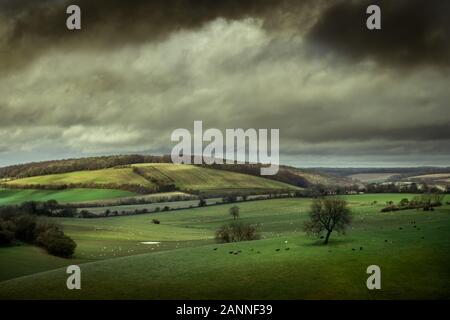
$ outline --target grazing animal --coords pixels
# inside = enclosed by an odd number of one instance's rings
[[[280,251],[279,247],[277,250],[276,248],[276,251]]]
[[[229,254],[233,254],[235,252],[231,251],[230,250]]]
[[[285,250],[290,250],[289,246],[288,248],[285,248]]]
[[[219,248],[214,248],[213,250],[215,251]]]

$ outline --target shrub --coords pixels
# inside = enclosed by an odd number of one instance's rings
[[[42,222],[38,222],[40,223],[37,223],[35,228],[34,231],[34,238],[37,245],[41,246],[45,246],[45,242],[41,242],[42,235],[51,230],[55,232],[59,232],[62,233],[62,227],[54,223]]]
[[[81,217],[84,218],[93,218],[97,217],[96,215],[91,212],[90,212],[87,210],[81,210],[80,213]]]
[[[1,219],[4,217],[0,217],[0,230],[4,230],[12,232],[14,234],[15,234],[16,228],[16,224],[11,220],[5,220]]]
[[[223,202],[229,203],[233,203],[237,201],[237,195],[235,194],[230,194],[226,196],[225,196],[223,200],[225,201]]]
[[[69,237],[65,235],[62,231],[53,228],[48,230],[47,230],[40,235],[37,240],[40,243],[46,248],[49,253],[58,256],[67,258],[72,256],[74,252],[76,247],[76,243]]]
[[[255,226],[249,224],[245,224],[241,222],[233,222],[223,226],[218,230],[216,232],[216,240],[219,242],[227,242],[225,243],[244,241],[255,240],[259,239],[259,235]]]
[[[203,207],[207,205],[206,200],[202,198],[199,200],[199,202],[198,206],[201,207]]]
[[[6,245],[10,245],[14,240],[14,232],[7,230],[1,230],[0,233],[0,246]]]
[[[44,247],[51,254],[63,257],[71,257],[77,244],[70,238],[64,234],[60,225],[53,223],[49,223],[36,220],[35,216],[16,212],[12,215],[6,214],[4,212],[0,212],[0,245],[5,245],[10,244],[16,239],[27,243],[34,244]]]
[[[233,218],[235,220],[239,218],[240,212],[240,208],[237,206],[233,206],[229,208],[229,213]]]
[[[21,240],[25,242],[33,242],[35,239],[35,234],[36,220],[34,216],[26,215],[21,215],[15,219],[16,229],[15,235],[17,239]]]

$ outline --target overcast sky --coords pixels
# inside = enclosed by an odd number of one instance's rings
[[[202,120],[205,127],[224,128],[280,128],[280,162],[300,166],[383,166],[450,165],[450,1],[398,0],[394,1],[242,0],[217,1],[199,0],[131,1],[109,0],[42,0],[0,0],[0,166],[22,162],[106,154],[138,153],[167,154],[175,144],[169,140],[171,132],[178,128],[193,129],[193,120]],[[66,8],[69,3],[80,5],[82,12],[82,31],[68,31],[65,26]],[[366,27],[366,6],[378,2],[382,11],[382,31],[369,31]]]

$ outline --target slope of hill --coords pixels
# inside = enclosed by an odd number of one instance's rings
[[[112,168],[120,166],[128,166],[136,164],[171,163],[170,156],[135,155],[121,155],[59,160],[39,162],[9,166],[0,168],[0,182],[5,182],[11,179],[57,174],[91,170],[96,170]],[[334,172],[326,172],[321,170],[301,169],[288,166],[280,166],[279,171],[276,175],[270,176],[264,176],[265,179],[273,180],[304,188],[319,185],[327,187],[334,186],[349,186],[353,183],[351,179]],[[260,172],[261,164],[250,164],[218,165],[205,165],[199,167],[229,171],[261,177]],[[154,178],[163,182],[169,182],[163,177],[159,177],[155,176]]]
[[[3,184],[8,187],[47,189],[61,189],[81,187],[87,188],[118,189],[134,191],[148,192],[157,191],[157,186],[143,177],[133,172],[132,168],[113,168],[109,169],[86,171],[79,171],[67,173],[37,176],[12,180]]]
[[[364,183],[379,183],[387,181],[392,178],[398,175],[397,173],[391,173],[385,172],[387,173],[361,173],[349,175],[348,177],[355,180],[360,181]]]
[[[292,185],[304,188],[315,186],[334,187],[347,187],[351,186],[355,183],[349,178],[329,173],[325,173],[317,170],[307,169],[302,169],[289,166],[284,166],[280,166],[277,174],[269,176],[263,176],[267,179],[283,182]],[[212,164],[214,165],[202,166],[226,171],[237,172],[256,176],[260,176],[260,170],[262,166],[261,164],[237,164],[233,165],[227,164],[219,165],[221,164]]]
[[[15,179],[3,183],[4,187],[23,189],[59,189],[82,188],[117,189],[145,193],[179,190],[183,191],[209,193],[207,192],[248,191],[263,191],[287,189],[296,189],[296,187],[281,182],[244,174],[200,167],[192,165],[178,165],[167,163],[165,164],[138,164],[129,166],[98,170],[73,172],[67,173],[46,175]]]
[[[174,184],[177,189],[186,191],[191,190],[198,190],[203,192],[207,192],[216,190],[259,189],[293,189],[294,187],[288,184],[260,177],[234,172],[230,172],[191,165],[184,165],[164,164],[141,164],[133,165],[137,172],[151,181],[159,185],[163,185]]]
[[[19,204],[28,201],[42,201],[55,200],[61,203],[84,202],[94,201],[97,202],[104,200],[115,201],[112,199],[121,199],[124,197],[132,197],[137,194],[128,191],[109,189],[76,188],[75,189],[59,190],[44,190],[28,189],[24,190],[16,189],[4,189],[0,188],[0,206],[5,205],[10,205]]]
[[[430,174],[415,176],[409,177],[410,180],[415,181],[421,181],[423,182],[436,184],[441,183],[450,183],[450,173],[439,173],[435,174]]]
[[[321,172],[329,173],[344,177],[355,176],[353,175],[372,174],[389,175],[396,180],[399,180],[414,176],[436,174],[441,174],[450,173],[450,167],[392,167],[378,168],[374,167],[366,168],[354,168],[350,167],[346,168],[324,168],[318,167],[317,170]]]
[[[134,155],[119,155],[96,157],[92,157],[72,159],[55,160],[14,165],[0,168],[0,182],[2,178],[19,178],[72,172],[90,170],[95,170],[111,168],[119,166],[128,165],[138,163],[153,163],[170,162],[170,156]]]

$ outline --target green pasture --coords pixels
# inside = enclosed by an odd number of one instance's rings
[[[257,191],[287,189],[298,189],[297,187],[280,182],[260,177],[238,173],[200,167],[192,165],[181,165],[163,163],[159,164],[137,164],[132,166],[140,168],[140,173],[134,172],[132,167],[118,168],[112,168],[99,170],[81,171],[57,174],[46,175],[10,180],[4,184],[17,187],[25,186],[42,185],[50,188],[65,185],[75,184],[95,187],[104,185],[113,184],[119,187],[129,185],[139,185],[154,190],[160,185],[174,184],[179,190],[186,191],[199,191],[205,193],[248,192]]]
[[[27,189],[10,189],[0,188],[0,206],[5,205],[19,204],[26,201],[41,201],[56,200],[61,203],[76,202],[93,201],[91,200],[115,199],[123,197],[130,197],[135,195],[135,193],[127,191],[108,189],[103,189],[81,188],[61,190],[49,190]]]
[[[353,222],[346,235],[332,234],[330,245],[324,247],[319,239],[305,235],[301,228],[308,215],[311,199],[277,199],[239,203],[242,221],[258,225],[261,232],[261,240],[228,244],[216,244],[213,239],[215,230],[223,224],[229,222],[228,205],[223,205],[150,214],[93,219],[57,219],[78,245],[73,262],[82,268],[82,291],[68,291],[65,286],[66,272],[57,263],[45,262],[45,258],[54,259],[45,253],[17,249],[15,256],[6,251],[14,248],[0,248],[0,261],[8,261],[7,268],[16,263],[18,272],[2,273],[4,281],[0,282],[0,298],[113,299],[238,299],[425,299],[448,298],[450,294],[450,238],[450,205],[442,206],[433,211],[409,210],[385,213],[379,211],[388,201],[397,202],[406,197],[411,199],[414,195],[396,194],[346,195],[354,215]],[[382,290],[369,291],[366,287],[366,268],[373,264],[380,265],[382,272]],[[39,268],[20,271],[19,266],[35,258],[40,261]],[[160,225],[153,224],[151,219],[159,219]],[[141,244],[150,241],[160,244]]]
[[[45,271],[83,262],[85,262],[77,259],[66,259],[50,255],[44,249],[30,245],[21,244],[16,246],[6,247],[0,247],[0,281],[14,278],[26,275]]]
[[[57,174],[38,176],[12,180],[6,183],[8,185],[42,185],[53,186],[73,184],[94,184],[98,185],[107,184],[111,184],[122,185],[126,184],[131,185],[139,185],[152,188],[156,186],[141,176],[133,172],[132,168],[108,168],[110,169],[95,170],[81,171]]]
[[[144,164],[132,165],[141,169],[145,176],[154,178],[165,183],[173,183],[181,190],[197,190],[205,192],[211,192],[217,190],[229,190],[234,191],[251,190],[290,189],[297,189],[294,186],[268,179],[239,173],[213,169],[189,165],[179,164],[181,165],[160,163],[161,164]]]

